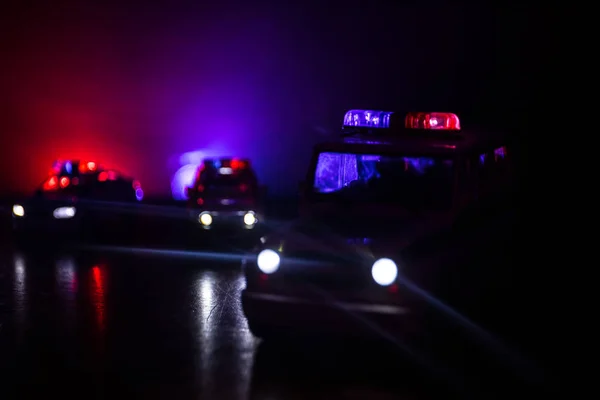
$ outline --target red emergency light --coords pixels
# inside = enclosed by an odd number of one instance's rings
[[[410,129],[442,130],[447,130],[456,131],[460,130],[460,121],[457,115],[453,113],[443,112],[411,112],[406,115],[405,122],[405,128]]]
[[[58,189],[59,181],[59,180],[57,176],[51,176],[43,185],[43,190],[48,191],[50,191]]]
[[[84,162],[83,161],[79,163],[79,169],[80,173],[84,173],[95,172],[97,169],[97,165],[96,163],[92,161]]]

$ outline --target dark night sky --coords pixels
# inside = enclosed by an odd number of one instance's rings
[[[346,108],[449,110],[460,113],[463,124],[494,124],[493,118],[501,112],[511,115],[523,107],[521,41],[526,22],[519,10],[504,11],[485,6],[468,9],[423,1],[395,5],[373,2],[321,2],[302,6],[286,1],[277,6],[205,6],[115,5],[86,2],[54,2],[26,9],[14,7],[2,16],[0,93],[1,169],[0,186],[8,191],[29,191],[44,178],[52,160],[62,157],[92,158],[141,178],[147,193],[169,193],[173,175],[182,164],[182,154],[198,151],[208,155],[238,155],[252,158],[260,177],[276,192],[292,192],[304,173],[313,143],[334,136]]]

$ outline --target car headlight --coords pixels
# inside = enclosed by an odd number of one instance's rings
[[[275,272],[279,269],[280,261],[280,257],[278,253],[273,250],[266,249],[261,251],[258,255],[257,260],[257,266],[263,273],[267,274],[271,274]]]
[[[74,217],[76,213],[76,208],[74,207],[59,207],[54,210],[53,213],[54,218],[59,219],[66,219]]]
[[[244,224],[248,226],[251,226],[257,223],[257,219],[254,212],[250,211],[245,214],[243,218]]]
[[[199,219],[200,223],[205,226],[209,226],[212,224],[213,220],[212,216],[208,212],[204,212],[200,214]]]
[[[396,263],[392,260],[388,258],[382,258],[375,261],[372,267],[371,273],[373,278],[376,283],[382,286],[386,286],[390,285],[395,282],[398,276],[398,269]]]
[[[16,205],[13,205],[12,212],[14,216],[18,217],[22,217],[26,214],[25,213],[24,207],[18,204],[14,204]]]

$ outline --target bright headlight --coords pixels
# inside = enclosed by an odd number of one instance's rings
[[[15,204],[12,209],[12,212],[14,216],[18,217],[22,217],[26,214],[25,213],[24,207],[18,204]]]
[[[257,221],[257,219],[254,213],[255,212],[249,212],[245,214],[243,218],[244,223],[248,226],[254,225]]]
[[[396,263],[392,260],[388,258],[383,258],[376,260],[372,267],[372,277],[376,283],[382,286],[387,286],[395,282],[398,276],[398,269]]]
[[[76,211],[75,207],[59,207],[54,210],[53,213],[54,218],[59,219],[66,219],[74,217],[76,213]]]
[[[271,274],[277,271],[279,267],[280,263],[280,257],[278,253],[274,251],[269,249],[265,249],[258,254],[257,261],[258,268],[265,274]]]
[[[205,213],[200,214],[199,219],[200,223],[205,226],[209,226],[211,225],[213,220],[211,215],[207,212],[203,212]]]

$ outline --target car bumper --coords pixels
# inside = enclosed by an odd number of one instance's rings
[[[365,337],[386,336],[409,336],[415,333],[418,326],[411,309],[397,305],[334,301],[321,301],[281,295],[243,290],[242,295],[242,307],[251,328],[270,329],[301,334],[336,334]]]

